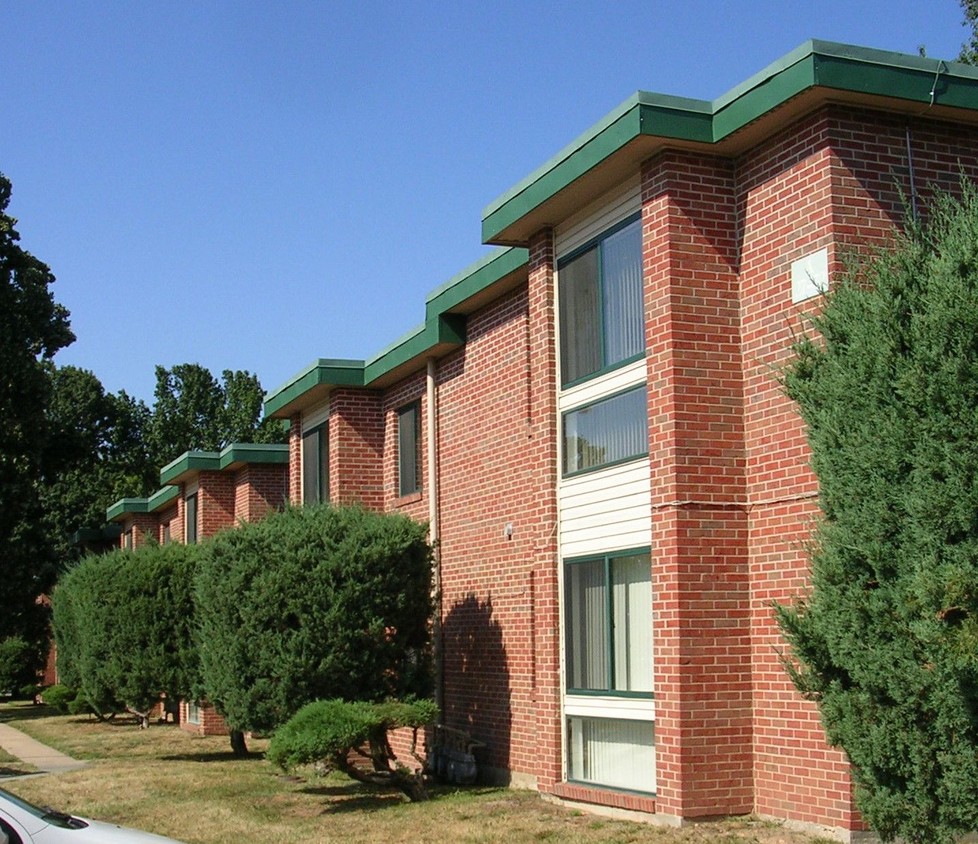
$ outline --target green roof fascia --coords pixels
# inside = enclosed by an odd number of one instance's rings
[[[369,386],[395,369],[441,346],[459,346],[465,343],[465,318],[459,315],[447,314],[440,314],[428,319],[425,323],[403,336],[366,363],[364,370],[364,385]]]
[[[220,455],[216,452],[194,451],[187,451],[161,469],[159,482],[163,485],[177,483],[181,476],[189,472],[199,471],[216,470],[220,469]]]
[[[161,484],[174,484],[184,479],[183,475],[203,471],[221,471],[248,463],[261,464],[288,464],[288,444],[234,443],[226,446],[219,452],[187,451],[162,469],[160,474]]]
[[[127,497],[119,500],[106,509],[106,520],[111,523],[127,515],[142,514],[155,512],[173,501],[180,494],[177,486],[164,486],[147,498]]]
[[[483,212],[482,229],[483,242],[488,243],[505,228],[642,135],[651,135],[710,144],[713,140],[711,106],[709,102],[639,91],[632,96],[543,165],[488,206]]]
[[[465,269],[431,292],[426,299],[426,315],[428,319],[448,313],[465,301],[510,274],[528,264],[528,250],[520,247],[500,247]]]
[[[364,386],[364,362],[357,360],[327,359],[319,359],[295,375],[287,382],[266,395],[264,405],[264,415],[269,418],[286,408],[306,393],[318,386],[347,386],[360,387]]]
[[[804,91],[816,87],[901,99],[927,106],[933,104],[978,110],[978,69],[951,62],[822,41],[810,40],[712,102],[685,99],[644,92],[636,93],[539,168],[484,209],[482,226],[483,242],[491,243],[501,232],[641,135],[692,143],[716,143]]]
[[[84,543],[96,542],[113,541],[118,540],[121,535],[122,531],[121,525],[115,524],[107,524],[97,528],[83,528],[76,531],[70,536],[70,544],[77,546]]]
[[[233,443],[225,447],[219,454],[219,469],[223,470],[227,468],[244,464],[289,464],[289,446],[285,444]]]

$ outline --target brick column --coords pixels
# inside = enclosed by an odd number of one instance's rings
[[[302,475],[301,457],[302,453],[301,428],[301,414],[296,414],[290,418],[289,440],[288,499],[295,506],[301,505],[302,501],[301,479]]]
[[[329,441],[330,501],[341,504],[359,503],[370,509],[381,511],[384,506],[383,473],[384,421],[380,393],[372,390],[338,388],[330,393]]]
[[[233,474],[228,472],[210,471],[201,471],[199,475],[198,492],[198,541],[212,536],[221,530],[234,526],[235,491]]]
[[[738,279],[736,268],[736,210],[731,169],[726,162],[677,154],[662,155],[643,169],[643,259],[646,290],[650,451],[653,514],[652,537],[657,767],[657,812],[682,818],[752,812],[751,745],[750,614],[745,499],[743,397]]]
[[[562,778],[558,580],[556,525],[558,516],[557,501],[557,352],[555,336],[556,317],[554,284],[555,256],[553,232],[548,229],[535,234],[529,245],[528,313],[529,377],[526,449],[522,457],[535,479],[536,496],[527,502],[526,523],[537,526],[538,532],[529,583],[533,636],[533,699],[535,704],[538,763],[538,788],[549,792]]]
[[[263,518],[268,512],[280,508],[287,497],[289,467],[282,464],[246,464],[235,475],[234,482],[235,488],[234,521],[252,522]]]

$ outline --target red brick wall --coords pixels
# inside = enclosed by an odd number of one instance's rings
[[[198,476],[198,541],[207,538],[226,528],[235,526],[235,486],[233,474],[228,472],[212,471],[201,471]]]
[[[123,532],[120,537],[120,547],[125,549],[128,534],[132,537],[132,548],[137,548],[145,545],[149,537],[155,538],[158,531],[158,522],[155,514],[145,513],[147,514],[132,514],[126,517],[123,522]]]
[[[179,719],[181,729],[197,735],[216,735],[221,736],[229,734],[229,729],[227,724],[214,707],[206,703],[200,704],[199,710],[200,716],[198,725],[189,722],[188,717],[189,703],[185,700],[181,700],[179,706]]]
[[[858,829],[845,754],[826,746],[815,706],[800,700],[781,668],[778,652],[784,645],[772,618],[771,601],[790,602],[808,587],[808,565],[803,545],[817,516],[817,483],[807,466],[808,451],[800,418],[779,388],[773,371],[787,361],[792,334],[800,327],[799,313],[817,306],[817,300],[797,305],[791,303],[790,262],[824,246],[828,248],[831,274],[841,271],[843,256],[885,243],[905,217],[899,190],[910,196],[905,119],[849,108],[823,111],[788,129],[742,160],[738,169],[738,206],[743,225],[741,256],[751,583],[754,704],[753,730],[756,808],[761,814]],[[978,138],[973,131],[916,119],[911,126],[915,176],[922,209],[934,184],[953,189],[962,163],[973,178],[978,170]]]
[[[261,519],[269,512],[280,508],[287,498],[289,467],[283,464],[246,464],[234,474],[234,521],[252,522]]]
[[[560,778],[560,719],[555,529],[556,511],[556,413],[552,239],[548,231],[534,239],[530,287],[510,293],[468,318],[466,347],[439,361],[437,380],[443,626],[445,722],[488,744],[484,761],[492,769],[512,771],[514,779],[550,790]],[[388,395],[390,408],[421,393],[424,380],[420,377],[401,395]],[[503,536],[506,523],[513,523],[513,538]]]
[[[370,509],[381,510],[384,504],[382,466],[383,440],[383,424],[380,395],[377,391],[337,388],[330,392],[329,442],[330,500],[342,504],[358,503]]]
[[[657,811],[688,818],[752,811],[750,642],[744,472],[742,371],[733,169],[726,161],[668,153],[648,163],[643,170],[643,259],[646,291],[653,552],[653,586],[657,767]]]
[[[428,521],[429,509],[427,496],[428,486],[427,422],[428,414],[426,391],[427,370],[422,370],[384,392],[381,407],[384,422],[383,435],[382,479],[384,508],[389,510],[395,509],[423,522]],[[417,474],[419,491],[402,497],[399,493],[399,454],[398,439],[399,433],[398,410],[415,401],[419,403],[418,429],[420,433],[420,446],[418,452]]]
[[[178,506],[175,504],[158,514],[158,535],[157,540],[160,544],[164,544],[164,529],[168,524],[170,528],[170,541],[177,541],[176,537],[177,531],[176,521],[178,517]]]

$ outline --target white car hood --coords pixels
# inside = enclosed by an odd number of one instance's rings
[[[89,825],[81,829],[69,829],[49,824],[39,831],[31,833],[35,844],[181,844],[175,840],[154,834],[127,828],[109,823],[79,818]]]

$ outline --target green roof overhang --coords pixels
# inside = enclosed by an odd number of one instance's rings
[[[122,533],[122,528],[120,524],[107,524],[97,528],[83,528],[76,531],[70,536],[70,544],[75,546],[93,543],[103,543],[117,541],[120,537]]]
[[[106,521],[115,522],[123,519],[128,515],[152,513],[161,510],[177,498],[180,490],[175,486],[164,486],[147,498],[123,498],[111,505],[106,511]]]
[[[821,41],[809,41],[713,102],[692,100],[645,92],[636,93],[530,175],[489,205],[483,212],[482,232],[485,243],[525,246],[531,236],[542,228],[557,225],[588,202],[635,172],[645,160],[667,149],[688,149],[733,158],[783,128],[788,123],[827,103],[847,103],[909,115],[921,115],[960,122],[978,123],[978,69],[956,63]]]
[[[320,402],[336,387],[355,387],[367,389],[381,389],[422,368],[429,358],[437,358],[463,345],[466,339],[466,316],[489,301],[526,282],[528,267],[527,250],[506,248],[495,250],[446,282],[427,297],[424,323],[401,337],[367,361],[337,360],[318,360],[266,396],[264,410],[266,418],[287,418]]]
[[[227,446],[219,452],[189,451],[181,455],[162,469],[160,475],[161,484],[177,484],[185,482],[202,471],[217,471],[234,470],[246,464],[288,464],[288,446],[284,444],[261,444],[235,443]]]

